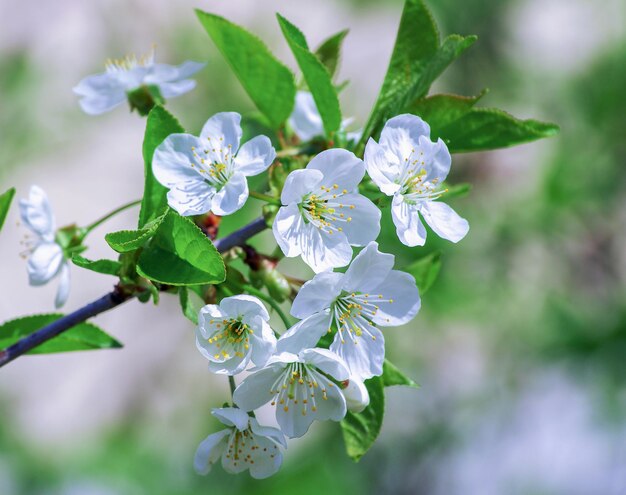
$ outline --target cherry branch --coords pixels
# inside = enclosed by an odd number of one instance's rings
[[[0,368],[36,347],[68,330],[76,325],[104,312],[114,308],[135,297],[135,295],[125,293],[116,287],[113,291],[44,327],[22,339],[0,352]],[[244,243],[251,237],[261,232],[267,227],[264,218],[258,218],[240,229],[221,239],[216,240],[214,244],[217,250],[221,253]]]

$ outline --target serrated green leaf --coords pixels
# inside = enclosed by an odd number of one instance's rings
[[[122,347],[121,343],[91,323],[83,322],[31,350],[28,354],[39,354],[85,350],[115,348]],[[5,349],[16,342],[64,316],[63,314],[54,313],[29,316],[8,321],[0,326],[0,349]]]
[[[137,273],[153,281],[169,285],[187,285],[214,284],[223,282],[225,278],[225,269],[224,262],[211,241],[190,219],[181,216],[173,210],[169,210],[160,224],[149,245],[144,248],[139,257],[137,267]]]
[[[370,398],[370,403],[361,413],[356,413],[348,412],[345,417],[341,422],[342,431],[347,454],[355,461],[358,461],[369,449],[373,445],[381,430],[384,413],[384,389],[382,377],[374,377],[365,381]]]
[[[441,266],[441,252],[434,252],[409,265],[409,266],[403,270],[410,274],[415,278],[420,294],[421,295],[425,294],[435,281],[439,273]]]
[[[195,324],[198,325],[198,310],[193,303],[192,298],[191,300],[193,292],[187,287],[180,287],[179,292],[179,300],[183,314],[187,318]]]
[[[305,37],[299,29],[279,14],[276,14],[282,31],[302,72],[307,85],[313,96],[314,100],[323,122],[325,131],[329,136],[340,128],[341,122],[341,111],[336,91],[329,72],[319,59],[309,49]]]
[[[458,120],[470,111],[479,100],[488,92],[485,90],[476,96],[463,96],[451,94],[439,94],[417,99],[406,109],[411,113],[420,117],[430,125],[431,129],[439,129]]]
[[[471,152],[508,147],[556,135],[560,129],[556,124],[542,122],[535,120],[520,120],[501,110],[493,108],[474,108],[462,117],[440,128],[431,129],[431,135],[433,139],[440,137],[446,142],[451,153]]]
[[[238,78],[252,100],[273,126],[277,128],[289,117],[292,111],[295,99],[296,87],[293,74],[287,67],[277,60],[261,40],[243,28],[219,16],[196,10],[197,15],[201,23]]]
[[[16,188],[12,187],[2,194],[0,196],[0,230],[1,230],[7,217],[10,206],[13,198],[15,194],[15,189]]]
[[[346,29],[328,38],[316,49],[315,54],[320,61],[326,68],[332,80],[333,79],[339,66],[341,58],[341,47],[344,39],[350,30]]]
[[[112,249],[119,253],[123,253],[133,251],[141,247],[148,242],[156,232],[160,222],[156,222],[149,227],[137,230],[125,230],[109,233],[104,236],[106,241]]]
[[[413,388],[419,388],[419,385],[411,379],[407,377],[394,365],[389,361],[385,358],[383,365],[383,371],[382,378],[384,387],[395,386],[407,386]]]
[[[159,183],[155,178],[152,171],[152,160],[155,150],[170,134],[179,133],[185,133],[184,129],[177,119],[161,106],[156,106],[150,111],[146,123],[146,127],[143,144],[143,155],[144,161],[145,183],[144,190],[139,217],[138,227],[142,228],[149,222],[153,220],[163,213],[167,207],[167,196],[168,189]]]
[[[77,254],[74,254],[71,259],[74,264],[78,266],[98,273],[118,276],[122,268],[122,264],[117,261],[105,259],[95,260],[90,260]]]

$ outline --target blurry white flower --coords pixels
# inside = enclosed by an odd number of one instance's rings
[[[290,352],[280,352],[271,358],[265,367],[246,377],[236,389],[233,395],[233,401],[240,408],[250,412],[269,402],[276,407],[276,419],[283,433],[289,437],[300,437],[304,435],[314,420],[327,420],[340,421],[347,414],[346,401],[339,386],[334,383],[326,375],[340,382],[349,378],[349,371],[342,359],[327,349],[313,348]]]
[[[198,349],[209,361],[209,370],[215,373],[234,375],[243,371],[251,361],[257,366],[263,366],[275,350],[276,339],[269,325],[269,315],[263,304],[255,297],[247,295],[239,295],[222,299],[219,305],[207,305],[200,310],[199,317],[199,324],[196,330],[196,340]]]
[[[257,136],[246,143],[239,149],[242,130],[240,125],[241,115],[233,112],[217,113],[207,121],[198,137],[188,134],[171,134],[156,148],[152,162],[153,172],[157,180],[170,190],[167,196],[169,205],[180,214],[185,216],[203,214],[209,211],[221,216],[231,214],[243,206],[249,195],[248,186],[246,177],[256,175],[266,170],[274,160],[276,154],[269,138],[265,136]]]
[[[58,308],[64,305],[69,295],[70,285],[70,279],[69,264],[65,257],[62,247],[55,241],[56,229],[55,220],[46,193],[37,186],[33,185],[30,190],[28,199],[21,199],[19,205],[21,218],[25,225],[35,234],[35,239],[27,241],[28,255],[27,267],[30,285],[39,286],[46,284],[52,279],[59,275],[60,281],[54,305]]]
[[[381,212],[370,200],[359,194],[357,188],[365,172],[364,163],[351,152],[341,149],[331,149],[322,152],[312,159],[306,169],[296,170],[290,173],[285,182],[281,197],[284,206],[279,209],[273,225],[273,232],[277,242],[286,257],[300,256],[317,273],[328,269],[347,265],[352,257],[351,245],[362,246],[375,239],[379,235]]]
[[[288,120],[290,126],[301,141],[309,141],[316,137],[324,136],[325,132],[322,119],[316,105],[312,94],[307,91],[297,91],[294,110]],[[363,130],[352,132],[346,134],[348,140],[353,141],[360,139]],[[345,128],[354,120],[351,118],[342,120],[340,130],[345,132]]]
[[[109,60],[106,64],[106,72],[89,76],[81,80],[72,90],[81,97],[79,102],[84,112],[91,115],[97,115],[109,111],[126,100],[128,93],[143,86],[158,88],[159,95],[166,99],[178,96],[192,90],[195,86],[195,81],[188,78],[203,68],[205,64],[191,61],[187,61],[178,66],[154,63],[154,48],[149,55],[138,59],[134,55],[120,60]]]
[[[315,346],[323,335],[336,329],[336,335],[329,349],[345,360],[352,376],[362,380],[381,375],[385,351],[383,334],[376,326],[399,326],[411,320],[419,311],[421,302],[415,280],[410,274],[392,269],[394,264],[394,255],[379,252],[377,242],[371,242],[356,256],[345,273],[324,272],[319,274],[303,285],[293,303],[291,314],[302,320],[286,332],[279,341],[277,350],[290,352],[294,349]]]
[[[221,458],[222,466],[226,472],[235,474],[249,469],[252,478],[261,479],[266,478],[276,473],[282,464],[282,453],[279,447],[287,447],[284,435],[276,428],[260,426],[256,419],[248,416],[246,412],[236,408],[221,408],[212,410],[212,414],[224,424],[229,427],[210,435],[198,446],[194,461],[194,467],[199,474],[208,474],[213,464]]]
[[[457,214],[453,209],[443,202],[437,201],[445,191],[439,188],[449,173],[451,162],[451,156],[444,142],[440,139],[435,143],[430,140],[430,128],[426,122],[414,115],[405,114],[389,119],[382,131],[379,144],[370,138],[365,150],[365,162],[369,176],[387,196],[393,196],[392,209],[392,216],[398,236],[402,243],[409,246],[424,245],[426,238],[426,230],[419,218],[420,214],[428,224],[440,237],[455,242],[461,240],[469,230],[468,222]]]

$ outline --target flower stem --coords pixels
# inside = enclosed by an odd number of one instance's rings
[[[280,206],[281,204],[280,200],[279,199],[269,195],[253,191],[250,191],[249,194],[250,196],[260,200],[265,201],[268,203]]]
[[[286,330],[290,328],[292,324],[289,318],[280,307],[274,299],[255,288],[249,285],[245,284],[241,286],[242,289],[264,301],[272,307],[278,314],[283,322]]]
[[[234,378],[234,376],[230,375],[228,377],[231,394],[231,396],[233,395],[236,388],[236,384]]]
[[[97,227],[114,216],[120,213],[125,210],[140,204],[142,200],[136,200],[123,205],[100,218],[95,221],[84,228],[85,232],[85,236]]]

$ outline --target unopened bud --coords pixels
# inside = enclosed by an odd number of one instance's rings
[[[341,383],[343,395],[344,395],[348,409],[352,412],[358,413],[364,410],[368,405],[370,401],[368,390],[360,379],[351,376],[350,379]]]

